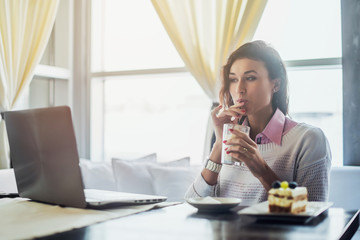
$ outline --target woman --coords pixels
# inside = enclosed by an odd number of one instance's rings
[[[223,69],[222,87],[220,93],[220,100],[222,104],[213,110],[211,114],[215,130],[216,139],[211,152],[201,173],[189,188],[185,197],[200,197],[209,196],[242,198],[242,205],[248,205],[267,200],[267,193],[274,181],[296,181],[298,185],[307,187],[309,201],[326,201],[328,197],[329,172],[331,164],[331,155],[327,139],[320,129],[303,123],[298,123],[287,117],[288,111],[287,74],[283,63],[277,51],[262,41],[256,41],[245,44],[232,53]],[[246,117],[242,124],[250,126],[250,136],[233,129],[232,131],[235,137],[224,142],[227,146],[227,154],[231,155],[234,160],[245,163],[239,166],[221,164],[222,133],[224,123],[236,123]]]

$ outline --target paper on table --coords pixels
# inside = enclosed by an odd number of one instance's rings
[[[50,235],[53,234],[87,226],[96,223],[116,218],[122,217],[156,208],[164,207],[177,204],[173,202],[166,202],[155,204],[132,206],[126,206],[114,209],[106,210],[95,210],[71,208],[32,202],[27,199],[19,198],[12,199],[4,198],[0,200],[0,211],[1,215],[0,222],[1,229],[0,234],[0,239],[26,239]]]
[[[18,193],[18,191],[15,178],[14,171],[13,169],[1,169],[0,172],[0,183],[7,183],[5,184],[1,184],[0,187],[0,192],[9,193]]]

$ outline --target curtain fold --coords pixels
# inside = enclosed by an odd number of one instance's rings
[[[184,62],[186,67],[192,74],[207,95],[213,102],[215,107],[218,100],[220,70],[230,53],[244,43],[252,40],[254,34],[266,5],[267,0],[164,0],[152,0],[153,5],[163,25],[179,54]],[[208,155],[211,147],[210,140],[213,135],[213,129],[210,116],[209,116],[206,136],[205,141],[204,156]]]
[[[59,3],[59,0],[0,0],[0,111],[7,111],[12,109],[24,90],[30,83],[33,77],[35,68],[40,61],[48,42],[54,23]],[[8,141],[4,121],[0,118],[0,169],[9,167],[9,152]]]
[[[178,1],[170,0],[152,0],[152,3],[162,22],[169,36],[188,69],[192,74],[205,92],[213,102],[218,102],[218,88],[220,69],[225,62],[230,53],[242,44],[252,39],[267,2],[267,0],[185,0]]]

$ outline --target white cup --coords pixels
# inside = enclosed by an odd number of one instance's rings
[[[228,140],[234,137],[235,135],[229,130],[231,129],[235,129],[242,132],[246,133],[249,137],[250,127],[248,126],[236,124],[224,124],[223,129],[223,141]],[[242,165],[241,162],[234,160],[230,155],[226,153],[225,148],[229,147],[231,145],[226,145],[224,142],[222,145],[222,151],[221,162],[222,164],[235,165],[239,166]]]

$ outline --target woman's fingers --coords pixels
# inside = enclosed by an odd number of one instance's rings
[[[229,154],[236,159],[242,161],[243,161],[245,157],[246,159],[253,155],[254,153],[255,155],[257,150],[257,146],[256,144],[252,144],[253,142],[245,133],[241,132],[238,134],[243,136],[239,136],[228,139],[224,141],[225,146],[227,144],[226,153]],[[246,140],[249,138],[250,139],[250,143]]]
[[[244,108],[243,109],[244,104],[245,103],[238,103],[238,104],[230,106],[227,110],[231,112],[234,112],[239,114],[240,115],[246,114],[244,113],[246,112]]]
[[[240,118],[243,114],[240,110],[236,109],[232,109],[228,108],[230,109],[222,110],[217,114],[218,119],[219,118],[228,117],[231,117]]]
[[[239,153],[243,154],[250,153],[250,154],[255,153],[255,149],[254,151],[253,147],[249,146],[237,145],[232,145],[228,147],[226,151],[230,153],[232,152],[233,153]]]
[[[221,103],[220,105],[214,108],[211,113],[214,117],[215,116],[221,111],[222,107]]]
[[[232,116],[236,117],[244,114],[245,113],[245,109],[243,109],[244,104],[243,102],[230,106],[231,107],[224,109],[226,108],[213,109],[217,111],[215,112],[216,116],[221,117],[228,116]]]
[[[255,147],[257,146],[255,142],[245,133],[235,129],[233,129],[232,132],[233,136],[234,135],[236,136],[229,139],[228,140],[226,144],[231,145],[242,144],[246,144]]]
[[[235,146],[232,146],[228,148],[226,153],[234,159],[240,162],[244,162],[247,166],[249,164],[248,160],[249,161],[253,159],[253,155],[251,148],[242,147],[238,146],[234,147]]]

